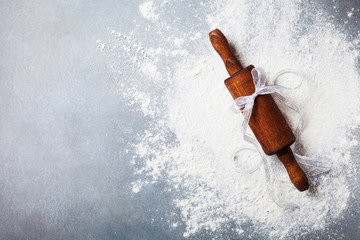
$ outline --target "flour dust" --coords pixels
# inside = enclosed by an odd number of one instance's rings
[[[239,237],[252,235],[246,227],[250,221],[261,235],[275,239],[291,236],[301,237],[315,231],[326,231],[327,227],[341,218],[352,197],[350,179],[355,179],[356,171],[348,171],[356,165],[351,150],[359,144],[354,130],[360,125],[360,80],[357,58],[359,54],[358,43],[349,41],[321,9],[314,10],[298,1],[272,1],[266,5],[259,1],[252,3],[241,1],[216,1],[209,3],[183,4],[191,14],[183,16],[179,13],[169,14],[177,5],[172,1],[147,1],[139,5],[139,12],[145,21],[130,33],[122,33],[114,29],[109,29],[109,39],[97,41],[100,50],[111,59],[111,65],[119,85],[119,95],[127,100],[129,105],[150,121],[146,131],[139,134],[137,143],[132,146],[135,150],[133,162],[138,180],[133,183],[133,193],[137,194],[149,184],[165,181],[174,193],[173,205],[181,212],[180,220],[186,227],[183,237],[190,237],[204,231],[208,233],[219,231],[223,228],[231,228]],[[251,64],[264,68],[269,78],[282,69],[293,68],[299,70],[305,77],[302,87],[296,90],[285,92],[285,96],[296,102],[305,120],[305,129],[296,144],[296,149],[306,156],[317,157],[327,157],[333,166],[331,172],[311,179],[311,190],[299,193],[291,184],[283,167],[276,158],[270,158],[275,198],[280,201],[289,201],[300,205],[300,209],[288,210],[280,208],[267,196],[263,166],[250,175],[239,175],[231,167],[232,153],[241,147],[249,147],[243,140],[240,133],[241,116],[233,114],[230,109],[232,99],[222,82],[228,76],[220,58],[212,48],[206,34],[214,28],[221,29],[237,52],[237,56],[245,66]],[[295,126],[296,115],[284,106],[280,106],[290,125]],[[280,78],[277,84],[287,85],[294,81],[294,76],[288,75]],[[247,165],[257,164],[258,155],[247,154]],[[131,75],[119,71],[119,65],[126,65]],[[168,228],[177,228],[178,222],[171,222]],[[348,18],[352,17],[354,9],[349,9]],[[188,19],[193,25],[188,26]]]

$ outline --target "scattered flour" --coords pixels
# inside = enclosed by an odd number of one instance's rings
[[[109,29],[112,39],[107,41],[97,41],[100,50],[117,60],[110,66],[119,74],[116,61],[125,58],[147,78],[148,89],[139,89],[144,80],[134,83],[133,77],[119,79],[119,93],[145,116],[151,118],[151,124],[144,133],[140,133],[138,143],[134,145],[135,151],[134,159],[142,159],[141,163],[136,163],[139,180],[133,183],[134,195],[147,185],[159,181],[168,182],[170,190],[178,192],[172,201],[180,211],[182,220],[186,227],[183,237],[189,237],[204,231],[210,233],[226,228],[243,237],[251,236],[251,231],[246,227],[250,221],[260,236],[274,239],[305,236],[317,230],[324,230],[339,219],[348,206],[352,190],[349,182],[357,173],[351,170],[356,161],[351,153],[351,148],[358,145],[358,140],[353,133],[360,124],[359,118],[360,94],[358,63],[359,50],[357,45],[346,40],[346,36],[338,30],[321,10],[305,8],[297,1],[274,1],[268,4],[252,3],[241,1],[216,1],[208,6],[208,14],[201,19],[207,19],[207,26],[180,36],[177,31],[171,31],[160,23],[157,31],[163,34],[157,45],[144,46],[146,42],[138,42],[135,31],[127,35]],[[264,171],[262,167],[250,175],[239,175],[232,169],[230,160],[235,150],[242,146],[249,147],[242,139],[240,133],[241,116],[233,114],[230,109],[232,100],[223,83],[227,73],[220,58],[212,48],[206,33],[215,28],[221,29],[238,52],[238,56],[243,65],[253,64],[266,70],[268,79],[280,70],[288,68],[299,69],[305,77],[302,88],[282,94],[297,103],[305,119],[305,130],[296,144],[296,150],[305,155],[315,157],[327,156],[334,166],[331,172],[311,179],[311,190],[301,193],[292,186],[283,167],[276,158],[270,158],[275,198],[280,201],[291,201],[301,206],[301,209],[289,210],[281,209],[267,197],[264,181]],[[160,17],[154,11],[156,2],[150,1],[138,6],[145,19],[156,20]],[[295,123],[296,115],[285,107],[279,105],[293,128]],[[283,85],[291,84],[297,78],[286,74],[276,83]],[[257,161],[256,156],[249,154],[246,163],[254,165]],[[161,59],[178,63],[165,66]],[[180,224],[176,222],[170,224],[168,228],[177,228]],[[197,50],[190,50],[192,44]]]
[[[155,13],[154,5],[153,1],[148,1],[146,2],[145,2],[139,6],[139,9],[142,14],[144,18],[151,20],[157,20],[159,16],[159,15]]]

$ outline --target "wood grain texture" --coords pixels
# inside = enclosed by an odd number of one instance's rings
[[[309,187],[308,179],[303,171],[297,163],[295,159],[292,151],[290,147],[286,147],[277,153],[277,156],[282,163],[285,167],[288,173],[290,179],[294,186],[300,191],[304,191],[308,189]]]
[[[268,155],[276,154],[285,167],[288,173],[290,179],[296,188],[300,191],[306,191],[309,187],[308,179],[303,171],[297,163],[289,146],[294,143],[295,139],[294,135],[282,114],[271,95],[261,95],[256,98],[249,123],[250,127],[265,153]],[[231,51],[226,38],[218,28],[209,33],[210,40],[214,48],[221,57],[230,76],[229,78],[225,80],[225,84],[234,99],[243,96],[248,96],[255,92],[255,88],[252,77],[251,70],[255,67],[251,65],[244,69]]]
[[[256,98],[250,119],[249,124],[250,127],[261,146],[264,152],[268,155],[272,155],[294,143],[295,137],[293,133],[271,95],[267,94],[268,95],[260,95]],[[255,66],[250,65],[229,78],[225,80],[225,84],[234,99],[243,96],[247,96],[252,94],[255,92],[255,88],[252,77],[251,71]]]
[[[233,54],[231,50],[228,42],[226,38],[220,30],[216,29],[209,33],[209,37],[212,44],[214,48],[220,56],[222,59],[230,76],[241,70],[243,67]]]

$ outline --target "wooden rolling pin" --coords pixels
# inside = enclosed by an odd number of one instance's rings
[[[309,187],[308,179],[305,174],[296,161],[290,147],[295,141],[295,137],[293,133],[271,95],[260,95],[256,97],[249,123],[250,127],[265,153],[268,155],[276,154],[285,167],[287,171],[291,181],[299,191],[306,191]],[[209,33],[210,40],[214,48],[221,57],[230,76],[229,78],[225,80],[225,84],[234,99],[243,96],[251,95],[255,92],[255,88],[252,77],[251,70],[255,67],[251,65],[244,69],[232,52],[230,48],[227,40],[220,30],[216,29]]]

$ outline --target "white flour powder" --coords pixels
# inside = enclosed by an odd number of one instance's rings
[[[346,209],[351,195],[349,180],[357,175],[353,169],[354,160],[349,150],[359,143],[352,133],[360,125],[360,97],[359,74],[357,70],[358,42],[348,42],[344,36],[321,10],[302,8],[298,2],[280,1],[264,4],[260,1],[251,4],[246,1],[218,1],[203,8],[210,13],[200,18],[207,19],[207,27],[190,27],[188,32],[180,33],[169,26],[165,14],[160,8],[166,3],[153,1],[141,4],[139,8],[144,18],[152,21],[149,26],[157,30],[158,42],[148,44],[138,38],[136,30],[126,35],[110,29],[112,39],[108,41],[98,40],[99,48],[106,54],[117,57],[112,66],[116,74],[116,60],[126,58],[134,68],[142,70],[142,77],[147,79],[148,89],[141,88],[144,80],[136,82],[119,72],[119,92],[136,109],[152,122],[148,129],[139,135],[139,141],[135,146],[134,166],[140,179],[133,184],[134,195],[147,185],[158,181],[169,182],[169,191],[179,192],[173,202],[181,212],[181,218],[186,226],[185,238],[203,231],[213,232],[223,227],[231,228],[239,234],[249,234],[244,226],[250,221],[258,231],[274,239],[290,236],[301,236],[313,231],[324,229],[338,219]],[[237,51],[244,66],[251,64],[265,69],[269,78],[281,69],[296,68],[306,76],[301,89],[282,93],[297,103],[305,119],[305,128],[295,148],[302,154],[313,157],[328,157],[334,167],[330,173],[311,179],[311,190],[301,193],[292,186],[282,165],[276,158],[270,158],[275,196],[278,201],[290,201],[300,205],[300,209],[290,210],[281,209],[267,197],[265,186],[263,167],[249,175],[238,175],[231,167],[230,159],[235,149],[246,145],[240,136],[240,124],[242,116],[233,114],[230,110],[232,99],[223,83],[227,73],[220,58],[212,48],[206,34],[215,27],[223,31]],[[276,83],[289,86],[298,80],[295,76],[285,75]],[[279,105],[292,127],[297,116],[285,107]],[[246,164],[256,164],[258,156],[249,154]],[[164,66],[163,59],[178,63]],[[168,226],[175,228],[180,224],[173,222]],[[358,10],[350,9],[351,14]]]
[[[146,18],[150,20],[156,20],[158,19],[158,15],[155,12],[155,11],[152,0],[151,1],[145,2],[139,6],[139,9],[142,14],[144,18]]]

